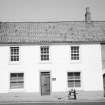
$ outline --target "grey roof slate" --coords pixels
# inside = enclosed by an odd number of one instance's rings
[[[62,21],[58,22],[0,22],[0,44],[4,44],[8,43],[12,44],[13,43],[24,43],[22,44],[29,43],[64,43],[62,42],[66,43],[77,42],[105,42],[105,21],[93,21],[86,23],[88,22],[82,21]]]

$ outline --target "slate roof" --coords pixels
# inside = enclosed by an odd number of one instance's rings
[[[8,44],[17,43],[21,44],[36,43],[62,43],[85,42],[105,42],[105,21],[93,21],[89,22],[81,21],[62,21],[58,22],[0,22],[0,44]]]

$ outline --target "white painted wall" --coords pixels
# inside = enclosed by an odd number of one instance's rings
[[[52,92],[66,91],[68,90],[67,85],[67,72],[72,71],[80,71],[81,73],[81,90],[94,90],[98,91],[103,90],[102,70],[101,57],[101,48],[100,44],[84,44],[78,46],[80,46],[80,61],[78,62],[71,62],[70,59],[70,45],[50,45],[50,61],[48,62],[41,62],[40,59],[40,46],[33,45],[27,46],[20,46],[20,62],[15,64],[16,63],[12,64],[9,60],[10,57],[9,46],[0,46],[0,85],[0,92],[22,91],[29,92],[40,92],[40,71],[51,71],[51,78],[56,78],[56,81],[51,81]],[[14,90],[9,88],[9,80],[10,72],[24,72],[24,78],[25,82],[24,89],[20,90]]]
[[[103,90],[103,83],[102,72],[102,68],[101,53],[101,45],[98,44],[94,45],[96,44],[91,45],[91,44],[89,45],[84,45],[80,46],[82,47],[82,58],[83,74],[83,86],[84,90],[97,90],[95,91],[99,90]]]

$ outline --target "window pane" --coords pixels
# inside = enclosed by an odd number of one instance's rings
[[[18,77],[23,77],[23,73],[18,73]]]
[[[68,80],[68,87],[74,87],[74,80]]]
[[[75,80],[75,87],[80,87],[80,80]]]
[[[49,55],[46,55],[47,60],[49,60]]]
[[[10,84],[10,88],[13,89],[20,88],[24,88],[24,82],[13,82]]]
[[[68,79],[74,79],[73,74],[73,72],[69,72],[68,75]]]
[[[11,78],[16,77],[18,75],[15,73],[11,73]]]
[[[75,79],[80,79],[80,72],[76,72],[75,75]]]
[[[68,72],[68,76],[73,76],[73,72]]]

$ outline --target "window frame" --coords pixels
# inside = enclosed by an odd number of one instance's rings
[[[41,47],[40,45],[40,61],[43,62],[49,62],[50,60],[50,47],[46,45],[42,45]],[[47,51],[47,52],[46,53],[46,51]]]
[[[71,45],[70,48],[70,55],[69,53],[70,57],[70,63],[80,63],[81,59],[81,46],[79,45]],[[71,48],[74,47],[79,47],[79,59],[77,60],[72,60],[72,55],[71,51],[72,53]]]
[[[70,88],[81,88],[81,73],[80,71],[68,71],[67,74],[67,87]],[[79,78],[78,80],[74,74],[73,77],[74,78],[70,78],[68,75],[68,73],[74,73],[72,74],[77,73],[79,73],[80,75],[79,74]],[[73,86],[69,86],[69,81],[73,81],[72,85],[73,83]],[[80,86],[77,86],[76,81],[79,81],[79,84]]]
[[[20,60],[20,47],[18,46],[10,46],[10,62],[19,62]],[[13,51],[13,52],[12,53],[12,51]]]
[[[9,46],[8,51],[8,56],[9,60],[8,58],[8,64],[11,65],[20,65],[22,62],[21,57],[22,53],[21,50],[21,46],[14,45],[10,45],[12,46]],[[11,47],[19,47],[19,61],[11,61]]]
[[[80,54],[79,47],[80,46],[71,46],[71,60],[79,60],[80,59],[80,55],[78,54]]]
[[[24,73],[22,72],[12,72],[8,75],[10,75],[10,83],[9,81],[10,87],[9,85],[10,88],[12,90],[24,89]],[[22,86],[16,86],[18,87],[14,86],[11,86],[13,84],[17,84],[16,85],[18,84],[22,84]],[[12,74],[15,74],[17,76],[15,77],[11,77]],[[23,74],[23,77],[19,77],[18,74]],[[14,78],[14,79],[13,80],[13,78]]]

